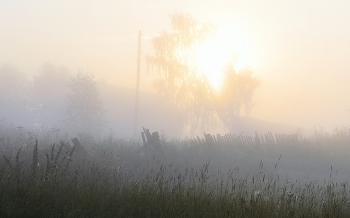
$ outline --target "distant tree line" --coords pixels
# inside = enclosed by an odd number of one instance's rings
[[[155,51],[153,55],[147,55],[146,60],[149,68],[156,68],[160,72],[159,76],[154,82],[154,86],[159,93],[167,98],[174,106],[174,113],[180,113],[181,121],[185,127],[190,126],[192,131],[201,130],[217,125],[220,120],[225,126],[231,125],[236,117],[240,116],[243,106],[245,111],[245,115],[250,116],[253,106],[253,96],[261,81],[253,76],[253,72],[247,69],[239,72],[235,70],[233,62],[227,64],[223,70],[224,79],[220,93],[216,92],[206,77],[198,73],[192,63],[193,59],[193,49],[200,41],[205,39],[216,31],[216,26],[208,22],[201,22],[186,14],[176,14],[171,16],[173,31],[163,31],[151,41]],[[38,74],[30,78],[10,65],[4,65],[0,67],[0,119],[19,121],[49,125],[56,124],[74,130],[86,132],[92,132],[101,131],[105,125],[103,104],[101,100],[96,82],[92,74],[79,72],[72,75],[66,67],[57,67],[47,62],[42,67]]]
[[[51,126],[66,128],[68,130],[85,133],[102,131],[105,125],[103,103],[100,97],[97,83],[94,78],[93,74],[78,72],[72,75],[66,67],[57,67],[49,63],[44,63],[38,74],[30,78],[24,73],[9,64],[5,64],[0,67],[0,118],[1,122],[14,123],[17,125],[24,125],[28,124],[32,125]]]

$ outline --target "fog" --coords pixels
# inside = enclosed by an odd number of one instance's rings
[[[140,90],[144,92],[156,92],[151,86],[155,76],[147,74],[144,55],[152,53],[151,38],[162,31],[171,29],[169,15],[175,13],[189,13],[196,18],[226,25],[233,29],[243,36],[253,51],[253,59],[250,64],[256,76],[263,80],[254,97],[254,107],[251,116],[258,119],[294,125],[309,129],[316,125],[320,125],[330,129],[336,125],[347,125],[349,121],[349,107],[347,93],[350,89],[347,83],[350,77],[348,71],[350,64],[347,60],[350,50],[349,36],[350,29],[346,22],[350,16],[347,10],[349,2],[339,0],[332,3],[316,1],[301,2],[243,1],[228,2],[224,1],[193,1],[165,3],[154,1],[144,2],[140,1],[116,2],[54,2],[37,1],[29,3],[22,1],[14,1],[2,3],[0,18],[0,64],[8,64],[14,66],[18,71],[31,78],[39,73],[43,64],[49,62],[56,66],[64,66],[72,73],[82,70],[93,73],[97,80],[105,80],[109,84],[130,88],[134,88],[136,83],[137,34],[140,29],[142,33],[142,53]]]
[[[75,172],[78,183],[97,182],[101,171],[111,189],[128,184],[159,184],[166,180],[173,188],[179,180],[190,188],[192,184],[217,185],[223,181],[230,183],[234,191],[236,182],[246,185],[247,181],[254,181],[240,190],[252,197],[247,191],[270,191],[270,184],[280,183],[285,190],[301,194],[305,183],[308,191],[313,180],[325,187],[333,182],[348,182],[349,169],[350,115],[350,85],[350,24],[350,1],[340,0],[331,1],[241,1],[208,0],[174,1],[139,0],[125,1],[30,1],[17,0],[0,3],[0,151],[1,179],[10,181],[10,173],[22,170],[24,184],[30,171],[41,174],[42,181],[49,181],[48,176],[67,169]],[[225,43],[221,49],[203,50],[198,49],[203,44],[195,38],[204,35],[211,23],[223,28],[227,38],[234,39],[238,49],[230,53],[224,61],[219,58],[231,45]],[[212,80],[218,79],[218,73],[205,74],[195,56],[197,50],[214,56],[201,62],[212,68],[218,61],[223,80],[217,88]],[[201,28],[195,25],[183,32],[191,18],[201,22]],[[80,140],[83,152],[82,158],[73,140]],[[137,93],[137,63],[140,67],[139,93]],[[312,183],[321,205],[323,201],[316,184]],[[138,46],[141,46],[140,59],[138,63]],[[185,25],[177,25],[175,21],[184,21]],[[207,44],[214,38],[209,33]],[[139,30],[142,34],[138,44]],[[294,190],[292,184],[299,184]]]
[[[137,136],[143,126],[162,132],[169,137],[191,137],[202,134],[203,129],[197,129],[192,133],[184,127],[181,116],[167,99],[159,95],[153,85],[154,80],[159,76],[156,71],[148,72],[145,56],[154,53],[151,40],[162,32],[171,30],[170,14],[179,13],[189,14],[196,19],[206,21],[225,26],[239,35],[248,46],[251,57],[248,66],[261,83],[254,93],[252,101],[252,109],[249,118],[242,112],[234,125],[226,126],[221,124],[203,130],[213,133],[222,133],[235,132],[251,134],[257,131],[263,133],[268,131],[292,133],[302,129],[306,135],[317,125],[329,131],[336,126],[349,126],[349,102],[346,94],[350,91],[348,84],[350,64],[347,58],[350,54],[350,29],[346,22],[350,16],[346,9],[349,2],[337,0],[332,3],[313,1],[304,2],[244,1],[228,2],[224,1],[214,2],[208,0],[165,3],[156,1],[102,2],[54,2],[37,1],[29,3],[22,1],[3,2],[0,11],[0,38],[1,94],[2,98],[0,118],[9,125],[18,126],[43,126],[49,128],[62,128],[66,100],[70,90],[68,81],[79,72],[92,73],[102,102],[106,122],[104,133],[114,132],[115,136],[126,137],[135,136],[135,97],[137,58],[137,31],[142,30],[141,48],[140,91]]]

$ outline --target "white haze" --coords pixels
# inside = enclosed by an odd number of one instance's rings
[[[8,1],[0,0],[0,148],[7,155],[13,154],[19,145],[24,147],[23,151],[30,157],[35,134],[42,147],[58,143],[61,137],[67,140],[80,135],[75,132],[65,133],[62,123],[66,95],[69,91],[68,80],[79,71],[94,73],[103,103],[107,122],[102,136],[96,134],[94,139],[81,137],[82,143],[98,162],[110,161],[101,155],[111,151],[110,159],[128,171],[137,165],[140,171],[171,164],[182,169],[194,167],[198,170],[210,160],[210,174],[220,170],[226,176],[229,169],[240,168],[242,178],[258,174],[260,160],[264,165],[264,173],[283,176],[287,175],[290,179],[307,181],[329,179],[330,173],[341,182],[348,179],[349,154],[350,88],[350,25],[349,0],[322,1],[318,0],[302,1],[245,0],[231,1],[192,0],[166,1],[155,0],[147,1],[136,0],[126,1],[67,1],[20,0]],[[221,133],[254,134],[256,130],[260,135],[270,131],[274,133],[298,133],[301,141],[296,145],[226,146],[209,147],[190,146],[188,141],[171,141],[173,137],[182,139],[191,135],[184,133],[180,115],[174,112],[174,107],[156,93],[151,84],[157,76],[157,71],[148,75],[144,56],[153,52],[151,38],[162,31],[171,29],[169,15],[176,12],[189,13],[197,19],[223,23],[243,35],[254,51],[254,58],[251,67],[255,74],[262,82],[253,99],[254,106],[250,117],[240,117],[230,129],[221,127],[205,130],[213,134]],[[139,111],[137,128],[134,133],[137,44],[137,34],[140,29],[143,33]],[[141,142],[142,126],[163,134],[163,148],[158,150],[145,149]],[[51,80],[43,80],[48,83],[39,90],[31,89],[36,77],[48,70],[54,72],[62,72],[64,76]],[[343,131],[338,138],[331,138],[336,125]],[[323,129],[324,133],[318,139],[314,131],[314,125],[319,132]],[[40,102],[24,108],[23,101]],[[203,137],[203,132],[198,130],[193,136]],[[105,148],[95,146],[102,141]],[[315,141],[308,143],[310,134]],[[108,144],[107,137],[114,143]],[[130,138],[136,140],[129,143]]]
[[[337,125],[349,125],[349,99],[346,93],[349,93],[350,65],[348,58],[350,54],[350,28],[347,22],[350,18],[347,10],[350,6],[348,1],[338,0],[331,3],[324,1],[291,2],[285,1],[229,1],[175,1],[171,2],[151,1],[98,1],[61,1],[57,2],[36,0],[38,1],[0,1],[0,64],[11,64],[29,77],[38,74],[43,63],[50,62],[57,66],[65,65],[73,74],[79,70],[87,71],[95,74],[97,80],[105,80],[110,84],[133,88],[136,84],[137,34],[140,29],[143,33],[142,44],[142,56],[153,51],[149,40],[160,31],[171,29],[169,15],[176,12],[189,13],[197,19],[211,21],[215,23],[222,23],[243,35],[254,51],[254,61],[250,64],[254,72],[262,81],[262,85],[257,91],[254,99],[255,105],[251,116],[260,119],[310,128],[317,124],[329,129]],[[141,82],[140,87],[142,91],[155,92],[151,85],[154,77],[146,74],[146,66],[143,60],[141,67]]]

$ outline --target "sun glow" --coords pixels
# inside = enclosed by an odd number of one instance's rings
[[[228,28],[219,28],[214,34],[204,41],[199,44],[196,48],[194,53],[195,63],[197,70],[205,76],[206,76],[216,91],[220,90],[223,80],[223,72],[224,68],[228,63],[232,63],[236,71],[238,72],[244,68],[249,67],[251,59],[248,52],[248,47],[242,37],[238,34]]]

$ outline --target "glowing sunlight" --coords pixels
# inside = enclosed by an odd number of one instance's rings
[[[223,76],[223,70],[226,64],[231,63],[233,64],[237,72],[249,66],[251,60],[245,40],[237,33],[228,28],[220,27],[217,32],[197,46],[194,53],[195,63],[197,70],[205,75],[212,85],[216,90],[220,90],[222,82]]]

